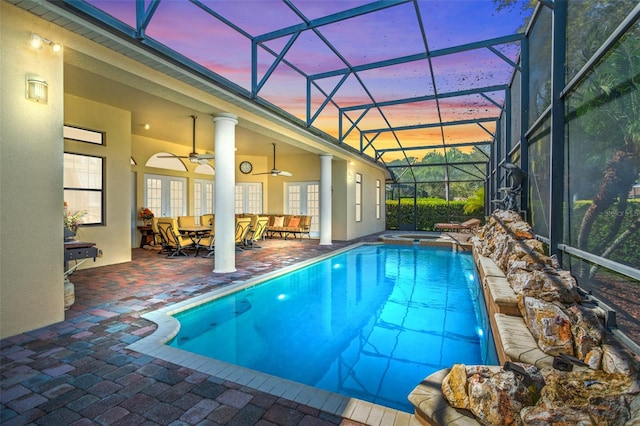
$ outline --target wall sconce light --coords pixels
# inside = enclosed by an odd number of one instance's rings
[[[42,77],[31,75],[26,75],[26,98],[33,101],[40,103],[47,104],[48,100],[48,85],[46,81]]]
[[[51,47],[52,51],[55,53],[61,52],[62,48],[61,44],[53,42],[50,40],[40,36],[40,35],[34,33],[31,34],[30,43],[31,46],[36,49],[41,49],[45,44]]]

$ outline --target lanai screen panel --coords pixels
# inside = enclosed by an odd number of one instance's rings
[[[348,0],[306,1],[226,1],[204,0],[182,1],[67,1],[64,5],[100,20],[122,34],[178,60],[219,84],[226,85],[235,93],[268,105],[302,126],[314,128],[328,139],[383,164],[407,157],[404,148],[411,150],[424,146],[487,141],[495,129],[481,120],[499,118],[504,102],[504,93],[517,62],[523,25],[532,10],[523,11],[524,0],[501,10],[490,1],[459,2],[423,0],[355,1]],[[471,136],[472,124],[452,127],[445,123],[463,120],[480,123],[482,136]],[[425,131],[419,126],[434,126]]]

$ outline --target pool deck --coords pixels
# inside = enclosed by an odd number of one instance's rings
[[[260,376],[244,376],[240,370],[203,372],[201,366],[191,364],[197,357],[187,360],[144,354],[129,347],[155,332],[158,325],[144,317],[158,310],[242,281],[338,250],[359,241],[379,242],[379,234],[355,241],[334,243],[330,246],[321,246],[314,239],[268,240],[261,243],[262,248],[237,253],[235,273],[212,274],[214,258],[191,257],[169,259],[153,251],[132,249],[132,262],[77,271],[70,278],[75,285],[75,303],[66,313],[64,322],[0,340],[0,423],[4,426],[32,424],[51,425],[154,425],[301,425],[305,426],[414,425],[417,420],[408,414],[350,398],[335,398],[335,394],[293,386],[290,381],[261,380]]]

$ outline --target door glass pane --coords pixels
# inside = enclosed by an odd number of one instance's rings
[[[156,217],[162,216],[162,180],[157,178],[146,177],[146,199],[145,206],[141,207],[147,207],[153,212]]]
[[[287,190],[287,194],[288,208],[287,210],[288,214],[301,214],[302,210],[301,209],[301,185],[297,184],[289,184]]]
[[[260,183],[249,183],[245,184],[246,196],[245,198],[247,202],[245,208],[247,213],[254,214],[262,214],[262,187]]]
[[[240,214],[244,213],[244,188],[241,184],[236,184],[235,189],[235,212],[236,214]]]
[[[305,211],[307,215],[311,215],[312,219],[310,229],[311,235],[319,235],[319,184],[309,184],[306,186],[307,192],[307,198],[306,196],[307,203]]]
[[[202,213],[202,198],[203,186],[201,182],[195,181],[194,182],[194,215],[197,219]]]
[[[170,211],[171,217],[176,217],[186,214],[184,203],[185,194],[184,187],[184,182],[175,180],[171,180],[170,185]]]

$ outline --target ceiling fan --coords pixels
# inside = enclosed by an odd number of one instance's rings
[[[292,176],[292,173],[286,171],[278,170],[276,167],[276,143],[273,143],[273,154],[274,158],[273,163],[273,168],[268,172],[254,173],[254,175],[260,175],[269,174],[273,176]]]
[[[196,152],[195,132],[196,128],[196,123],[197,115],[190,115],[193,121],[192,136],[192,152],[185,156],[179,156],[175,155],[162,157],[163,158],[187,158],[190,162],[194,163],[203,164],[207,164],[209,159],[214,159],[214,154],[200,154]]]

